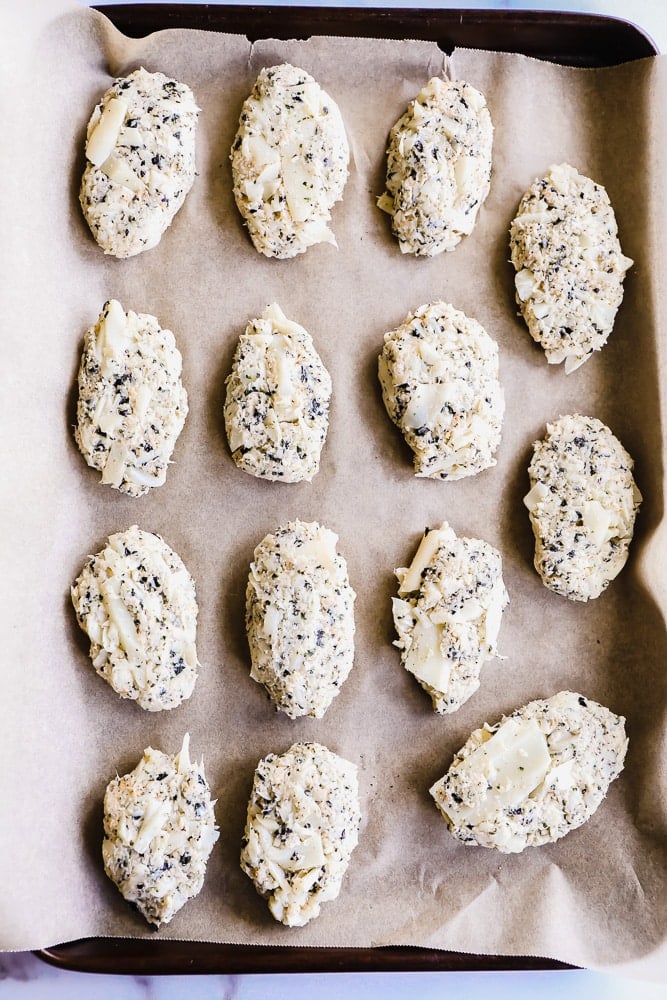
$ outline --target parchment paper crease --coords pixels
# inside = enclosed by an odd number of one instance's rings
[[[56,1],[3,6],[2,113],[2,429],[1,442],[3,766],[1,770],[0,946],[24,950],[91,935],[150,936],[103,873],[100,855],[102,794],[112,775],[132,768],[149,744],[174,753],[189,730],[194,755],[204,755],[222,832],[202,892],[159,936],[224,942],[357,946],[411,944],[465,952],[540,955],[590,967],[617,966],[659,980],[667,975],[667,802],[664,472],[665,370],[665,141],[662,120],[667,94],[665,57],[600,71],[565,69],[512,55],[456,51],[450,70],[485,92],[495,125],[494,182],[474,233],[453,253],[426,261],[402,257],[374,200],[382,190],[388,129],[429,76],[445,71],[447,59],[432,43],[314,38],[306,42],[260,41],[200,32],[161,32],[141,41],[126,40],[101,15]],[[462,847],[450,837],[427,792],[472,729],[528,701],[566,688],[580,691],[626,716],[630,742],[627,766],[592,821],[557,844],[511,856]],[[614,333],[603,352],[570,377],[548,365],[516,315],[507,241],[509,223],[524,189],[552,163],[566,160],[605,184],[617,212],[623,250],[635,260]],[[332,222],[340,249],[319,245],[291,262],[268,261],[253,251],[233,204],[228,156],[242,103],[260,67],[286,59],[309,70],[342,107],[353,151],[350,181]],[[325,719],[292,721],[273,713],[261,689],[251,681],[243,629],[244,588],[252,549],[266,532],[294,517],[319,520],[337,532],[357,595],[357,665]],[[171,713],[151,715],[120,699],[93,673],[67,594],[87,554],[97,550],[109,533],[135,524],[160,533],[180,554],[198,582],[200,675],[192,700]],[[449,485],[414,479],[409,454],[383,410],[375,372],[383,335],[415,307],[441,296],[478,319],[499,342],[507,411],[497,468]],[[86,230],[77,202],[86,121],[110,79],[142,65],[188,82],[201,108],[195,187],[158,248],[128,261],[106,260]],[[340,896],[306,929],[289,931],[274,923],[237,863],[253,769],[261,756],[304,738],[319,740],[359,765],[364,819],[360,839]],[[164,488],[134,502],[100,485],[77,452],[72,435],[75,378],[83,334],[112,295],[129,308],[153,313],[176,333],[191,410]],[[532,442],[552,417],[579,410],[607,421],[636,460],[636,478],[645,497],[628,566],[603,597],[589,606],[572,604],[546,591],[532,568],[532,534],[522,502]],[[511,603],[500,630],[504,659],[485,666],[481,690],[456,715],[438,718],[392,648],[393,568],[409,561],[424,527],[448,519],[459,534],[483,536],[502,550]],[[272,300],[311,332],[334,381],[331,424],[320,473],[311,486],[258,482],[235,468],[226,448],[221,417],[224,381],[238,334]]]

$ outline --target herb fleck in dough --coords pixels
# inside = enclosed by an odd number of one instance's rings
[[[533,339],[543,346],[549,364],[565,363],[566,374],[574,371],[607,342],[623,297],[623,280],[633,261],[621,253],[614,211],[604,188],[565,163],[551,168],[545,177],[535,182],[524,195],[510,230],[511,259],[515,269],[516,300]]]
[[[322,903],[337,898],[353,850],[357,844],[361,819],[356,766],[317,743],[296,743],[282,755],[270,754],[260,761],[256,770],[249,804],[241,857],[241,868],[252,880],[258,893],[265,898],[275,919],[290,927],[302,927],[319,914]]]
[[[528,470],[531,488],[524,501],[529,512],[535,538],[535,567],[545,585],[554,592],[576,601],[585,601],[598,597],[619,573],[627,560],[636,514],[642,498],[632,476],[633,461],[609,428],[597,419],[576,414],[562,417],[552,424],[548,424],[545,440],[535,442],[533,456]]]
[[[119,258],[128,258],[156,246],[185,199],[195,179],[195,137],[198,109],[189,87],[160,73],[150,73],[141,68],[124,78],[116,79],[95,109],[88,125],[86,148],[87,161],[80,188],[80,203],[91,232],[104,252]]]
[[[457,754],[447,773],[429,789],[452,834],[466,845],[494,848],[503,853],[518,853],[526,848],[556,841],[588,820],[603,800],[611,783],[622,771],[628,743],[623,718],[577,693],[563,691],[550,698],[531,702],[493,726],[486,725],[475,731]]]
[[[446,522],[441,528],[426,531],[410,567],[395,570],[399,583],[398,597],[393,598],[393,616],[403,665],[431,697],[434,710],[440,714],[455,712],[479,688],[481,668],[485,661],[497,656],[497,640],[503,610],[509,600],[502,576],[501,554],[487,542],[472,538],[458,538]]]
[[[266,257],[292,258],[320,242],[337,243],[328,225],[332,206],[342,198],[348,175],[349,147],[341,114],[334,101],[306,71],[286,63],[261,69],[252,92],[244,104],[231,154],[234,196],[255,248]]]
[[[225,426],[232,455],[239,468],[260,478],[288,482],[311,481],[318,471],[321,452],[327,434],[331,379],[319,356],[307,331],[286,318],[276,303],[267,308],[261,317],[250,322],[235,351],[231,373],[227,380],[227,392],[224,412]]]
[[[455,248],[464,236],[472,233],[478,212],[490,189],[492,158],[493,127],[484,96],[467,83],[433,78],[420,92],[391,130],[388,150],[386,191],[378,200],[378,206],[392,216],[392,231],[398,239],[401,252],[430,257]]]
[[[219,835],[215,822],[214,807],[202,764],[191,763],[189,756],[189,737],[186,733],[180,753],[172,756],[148,747],[134,771],[110,781],[104,797],[104,836],[102,851],[105,872],[117,886],[125,899],[136,906],[148,922],[158,927],[169,922],[182,906],[199,893],[203,885],[208,858]]]
[[[263,685],[278,709],[293,719],[305,715],[320,719],[339,692],[353,665],[355,624],[354,619],[355,594],[349,584],[345,560],[336,551],[337,535],[316,523],[294,521],[266,536],[255,550],[246,592],[246,625],[252,664],[251,677]]]
[[[445,302],[435,302],[420,307],[396,329],[385,334],[383,349],[379,359],[379,376],[385,406],[390,417],[402,432],[414,455],[414,466],[418,477],[455,480],[476,474],[496,464],[495,453],[500,442],[502,421],[505,407],[504,396],[499,380],[498,346],[479,323]]]
[[[188,410],[187,395],[181,381],[182,359],[172,332],[161,327],[153,315],[125,311],[118,301],[110,300],[105,305],[96,325],[86,332],[78,379],[76,442],[88,465],[103,472],[101,482],[133,497],[138,497],[164,483],[173,450],[184,424]]]
[[[198,610],[193,580],[179,557],[159,536],[133,526],[126,531],[111,535],[106,546],[89,559],[71,589],[71,596],[79,625],[90,639],[90,655],[95,670],[122,697],[137,701],[140,707],[152,712],[174,708],[192,694],[197,675],[196,630]]]

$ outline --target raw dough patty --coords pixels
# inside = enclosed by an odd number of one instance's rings
[[[306,715],[321,719],[350,672],[354,657],[354,592],[349,584],[345,559],[336,552],[337,535],[318,524],[294,521],[266,536],[255,550],[246,592],[246,624],[252,664],[251,678],[264,685],[276,707],[292,718]]]
[[[96,325],[86,332],[78,379],[79,391],[75,439],[88,465],[102,472],[102,482],[130,496],[137,497],[164,483],[172,453],[188,412],[187,395],[181,381],[182,359],[171,330],[162,329],[154,315],[126,312],[118,301],[110,300],[105,305]]]
[[[331,379],[314,346],[310,334],[302,327],[288,320],[278,305],[274,304],[267,308],[261,317],[250,322],[236,349],[231,373],[228,377],[224,419],[232,457],[241,469],[260,478],[289,482],[310,481],[318,471],[321,451],[327,434]]]
[[[328,225],[331,207],[341,199],[348,174],[349,147],[340,111],[332,99],[306,71],[286,63],[261,70],[250,95],[244,103],[231,155],[235,200],[256,249],[267,257],[292,258],[319,242],[337,243]]]
[[[606,708],[573,692],[563,691],[548,699],[534,701],[517,710],[497,724],[476,730],[456,755],[448,773],[431,787],[430,791],[452,834],[467,845],[494,848],[504,853],[517,853],[528,847],[556,841],[591,817],[605,797],[610,784],[621,773],[628,744],[623,717],[616,716]]]
[[[533,339],[543,346],[549,364],[565,363],[566,374],[572,372],[605,344],[612,330],[616,314],[623,297],[623,278],[634,261],[622,255],[614,212],[605,189],[566,163],[551,167],[547,175],[533,184],[523,197],[510,231],[511,260],[515,268],[516,300]]]
[[[196,627],[198,610],[194,582],[181,560],[159,536],[133,526],[127,531],[111,535],[104,549],[89,559],[70,591],[79,625],[91,640],[90,655],[95,669],[120,696],[137,701],[148,712],[174,708],[192,694],[197,674]]]
[[[401,430],[414,455],[416,476],[454,480],[476,474],[496,464],[494,455],[499,444],[505,403],[498,376],[498,346],[478,322],[443,301],[420,306],[396,329],[385,334],[384,347],[379,359],[379,375],[384,402],[390,418]]]
[[[503,610],[509,600],[502,576],[501,554],[484,540],[456,536],[446,522],[441,528],[427,530],[409,568],[395,570],[399,583],[398,597],[393,599],[393,617],[399,640],[395,643],[401,650],[401,662],[431,697],[434,710],[440,714],[456,711],[479,687],[479,675],[484,662],[498,655],[496,645]]]
[[[361,820],[356,766],[317,743],[296,743],[282,755],[270,754],[260,761],[256,770],[249,805],[241,855],[241,868],[252,880],[258,893],[266,899],[273,917],[287,926],[303,926],[319,914],[322,903],[337,898],[352,852],[358,841],[358,832]]]
[[[391,130],[388,152],[386,191],[378,200],[378,206],[392,216],[392,228],[402,252],[430,257],[455,248],[463,236],[472,233],[480,206],[488,195],[491,175],[493,128],[484,97],[468,83],[432,78]]]
[[[534,443],[534,453],[528,470],[531,489],[523,500],[529,511],[535,539],[535,567],[547,588],[572,600],[585,601],[599,596],[625,565],[637,511],[642,498],[632,476],[633,460],[610,430],[600,420],[576,414],[562,417],[553,424],[547,424],[547,437]]]
[[[181,750],[174,757],[148,747],[134,770],[123,776],[118,776],[108,784],[104,798],[104,836],[102,851],[105,871],[127,901],[135,905],[148,922],[158,927],[169,922],[180,908],[201,890],[210,853],[219,835],[215,822],[214,807],[202,764],[191,763],[189,757],[189,737],[186,733]]]
[[[120,258],[128,258],[157,245],[183,203],[195,178],[195,133],[198,110],[190,88],[160,73],[148,73],[142,67],[125,78],[117,78],[96,107],[88,124],[86,148],[87,164],[82,178],[80,200],[83,213],[94,237],[105,253]]]

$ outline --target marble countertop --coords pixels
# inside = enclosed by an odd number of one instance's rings
[[[174,1000],[185,996],[190,1000],[213,997],[223,1000],[288,1000],[305,1000],[315,995],[320,1000],[337,1000],[341,996],[371,1000],[403,1000],[411,995],[424,1000],[443,996],[445,990],[462,1000],[477,1000],[492,994],[496,1000],[532,1000],[538,993],[541,1000],[565,997],[574,1000],[665,1000],[666,984],[649,984],[585,970],[510,973],[500,972],[321,974],[150,977],[83,974],[54,968],[30,953],[0,953],[0,1000],[37,1000],[41,998],[71,1000],[118,1000]],[[632,21],[641,27],[653,38],[661,52],[667,52],[667,5],[657,0],[573,0],[565,2],[486,0],[444,2],[440,0],[400,0],[394,3],[359,0],[325,0],[328,6],[445,8],[449,7],[566,10],[612,15]],[[301,6],[318,6],[322,0],[298,0]],[[112,0],[95,0],[99,5]],[[239,2],[260,2],[256,0],[235,0]],[[282,0],[274,0],[273,6],[279,6]]]

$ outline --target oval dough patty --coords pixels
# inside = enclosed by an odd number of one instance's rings
[[[252,664],[251,678],[264,685],[277,708],[292,718],[306,715],[321,719],[352,668],[354,656],[354,592],[349,584],[345,559],[336,552],[337,535],[318,524],[294,521],[266,536],[255,550],[246,592],[246,624]]]
[[[427,530],[410,567],[395,570],[399,583],[398,597],[393,599],[393,613],[402,663],[431,697],[434,710],[440,714],[456,711],[478,689],[481,667],[485,661],[498,655],[496,645],[503,610],[509,600],[502,576],[501,554],[484,540],[458,537],[446,522],[441,528]]]
[[[352,852],[358,841],[358,832],[361,820],[356,766],[317,743],[296,743],[282,755],[270,754],[260,761],[256,770],[249,805],[241,855],[241,868],[252,880],[258,893],[265,898],[274,918],[288,926],[303,926],[319,914],[322,903],[337,898]]]
[[[139,497],[165,482],[167,469],[177,439],[183,427],[188,410],[187,395],[181,381],[182,359],[172,332],[161,327],[153,315],[125,311],[118,301],[110,300],[105,305],[96,325],[86,332],[78,379],[77,425],[75,429],[75,439],[88,465],[102,472],[102,482],[130,496]]]
[[[641,496],[632,476],[633,460],[608,427],[595,418],[575,414],[562,417],[552,424],[548,424],[545,440],[535,442],[533,456],[528,470],[531,489],[523,500],[529,511],[535,539],[535,567],[547,588],[572,600],[585,601],[599,596],[625,565]]]
[[[227,436],[234,460],[241,469],[260,478],[288,482],[311,481],[319,468],[321,451],[327,434],[331,379],[314,346],[310,334],[302,327],[286,318],[276,303],[267,308],[261,317],[250,322],[235,351],[231,373],[227,379],[227,391],[224,413]]]
[[[433,785],[430,791],[452,834],[466,845],[494,848],[504,853],[517,853],[528,847],[556,841],[588,820],[603,800],[611,783],[622,770],[628,743],[623,718],[615,715],[606,708],[573,692],[563,691],[547,699],[534,701],[517,710],[497,724],[476,730],[456,755],[448,773]]]
[[[117,886],[125,899],[136,906],[148,922],[158,927],[169,922],[183,905],[198,894],[203,885],[208,858],[219,835],[215,822],[214,807],[202,764],[191,763],[189,756],[189,737],[186,733],[181,750],[174,757],[148,747],[135,770],[111,780],[104,795],[104,836],[102,851],[105,872]]]
[[[523,197],[510,230],[511,259],[515,269],[516,300],[533,339],[543,347],[549,364],[565,363],[566,374],[572,372],[605,344],[612,330],[616,314],[623,297],[623,278],[633,261],[621,253],[614,211],[604,188],[565,163],[550,168],[546,176],[533,184]]]
[[[392,228],[402,252],[430,257],[455,248],[463,236],[472,233],[479,209],[490,191],[493,127],[484,96],[467,83],[433,78],[420,92],[391,130],[388,152],[386,191],[378,200],[378,206],[392,216]]]
[[[414,454],[416,476],[454,480],[476,474],[496,464],[495,453],[499,444],[505,405],[498,375],[498,346],[478,322],[443,301],[420,306],[396,329],[385,334],[384,347],[379,359],[379,375],[384,402],[390,418],[400,429]]]
[[[183,203],[195,179],[195,133],[198,111],[192,92],[187,86],[160,73],[150,73],[141,68],[124,78],[116,79],[94,110],[87,129],[86,155],[87,161],[80,188],[80,201],[83,213],[94,237],[105,253],[120,258],[128,258],[157,245]]]
[[[136,700],[139,706],[149,711],[174,708],[192,694],[197,675],[196,628],[198,610],[193,580],[179,557],[159,536],[133,526],[126,531],[111,535],[105,548],[89,559],[71,589],[71,596],[79,625],[90,639],[90,654],[95,671],[122,697]]]
[[[244,104],[231,154],[235,200],[256,249],[266,257],[292,258],[319,242],[337,243],[328,225],[331,207],[341,199],[348,174],[349,148],[341,113],[334,101],[306,71],[286,63],[261,70],[250,95]]]

